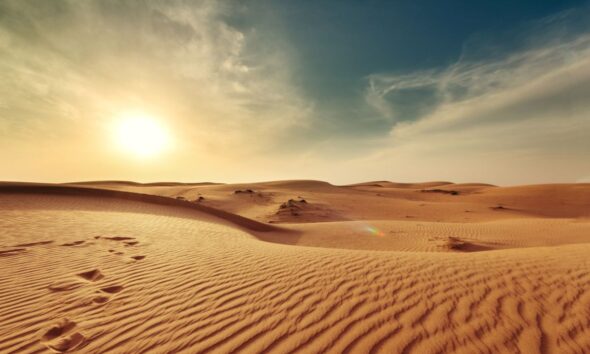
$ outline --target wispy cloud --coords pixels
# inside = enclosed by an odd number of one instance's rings
[[[257,38],[255,29],[238,30],[223,20],[233,8],[223,2],[211,1],[192,2],[178,1],[115,2],[91,1],[4,1],[0,5],[0,129],[2,140],[44,139],[51,136],[62,139],[68,134],[68,126],[77,133],[106,123],[121,110],[141,109],[162,117],[177,126],[181,138],[200,142],[199,146],[214,149],[241,146],[235,151],[245,151],[246,147],[259,148],[272,136],[265,133],[271,128],[279,135],[286,130],[307,124],[312,107],[301,91],[291,84],[290,60],[284,53],[283,43],[265,43],[266,53],[255,51]]]
[[[414,120],[431,116],[439,110],[450,105],[470,102],[492,96],[498,93],[525,86],[533,82],[564,68],[573,66],[588,59],[590,52],[590,33],[586,32],[577,33],[568,35],[542,35],[543,40],[540,44],[538,39],[532,44],[500,56],[490,51],[488,58],[482,58],[473,47],[462,54],[457,62],[447,67],[397,75],[393,74],[377,74],[369,75],[366,93],[367,102],[379,111],[387,112],[386,117],[391,118],[393,122],[401,120],[397,115],[396,98],[414,90],[420,90],[424,95],[436,98],[428,101],[418,99],[406,103],[416,106],[432,105],[426,114],[410,117]],[[554,17],[554,21],[560,20],[557,24],[547,19],[543,20],[549,28],[542,28],[550,33],[551,26],[555,27],[568,19],[560,15]],[[485,47],[486,43],[481,43],[480,47]],[[535,36],[542,36],[536,32]]]
[[[589,18],[586,9],[576,13],[570,12],[542,20],[543,26],[532,24],[527,39],[519,49],[505,50],[494,56],[489,52],[487,58],[479,55],[473,60],[468,52],[463,53],[459,61],[445,68],[399,75],[375,74],[368,77],[366,101],[391,122],[390,136],[372,158],[379,159],[395,156],[394,161],[404,161],[408,164],[424,162],[434,156],[441,160],[455,160],[447,156],[459,154],[466,165],[479,166],[488,156],[494,156],[498,167],[507,174],[501,181],[527,180],[531,178],[530,174],[518,169],[511,172],[500,165],[513,166],[514,159],[534,161],[539,165],[557,163],[556,159],[568,160],[571,165],[566,169],[573,174],[569,179],[575,181],[577,175],[590,168],[579,163],[590,153],[590,99],[590,33],[588,26],[569,32],[559,31],[572,21],[572,16]],[[548,171],[546,176],[538,176],[537,180],[547,179],[564,172]],[[421,93],[410,100],[400,103],[400,98],[408,98],[407,93],[412,91]],[[413,117],[403,116],[409,111],[404,105],[412,107]],[[540,27],[545,33],[538,33]]]

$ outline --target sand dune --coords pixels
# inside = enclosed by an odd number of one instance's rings
[[[140,185],[120,183],[94,183],[83,185],[1,184],[0,191],[0,353],[80,352],[85,353],[221,353],[232,352],[255,353],[430,353],[453,352],[478,353],[590,353],[590,203],[590,184],[507,187],[480,185],[433,184],[399,185],[379,182],[339,187],[315,180],[234,185]],[[275,216],[287,200],[306,199],[305,208],[299,215]],[[420,192],[429,188],[457,190],[458,194]]]
[[[180,197],[190,201],[203,197],[200,204],[236,214],[265,223],[272,221],[276,223],[300,223],[353,220],[403,220],[463,223],[468,222],[480,222],[519,218],[590,218],[590,184],[544,185],[501,187],[480,183],[458,184],[447,182],[429,182],[413,184],[408,183],[376,182],[346,186],[336,186],[320,181],[281,181],[261,183],[177,186],[160,187],[140,186],[100,186],[98,187],[145,194],[151,194],[175,198]],[[304,198],[308,203],[306,210],[298,215],[276,217],[282,203]],[[234,191],[252,189],[252,194],[235,194]],[[456,191],[455,195],[448,193],[426,193],[432,191]]]
[[[433,188],[453,184],[452,182],[440,181],[427,182],[417,183],[399,183],[387,181],[376,181],[372,182],[366,182],[348,185],[344,187],[371,187],[392,188],[415,189]]]
[[[201,217],[215,218],[217,222],[230,223],[237,227],[245,228],[251,231],[278,231],[279,228],[268,225],[217,209],[198,204],[190,203],[184,201],[167,198],[156,195],[135,193],[110,189],[85,188],[76,186],[53,185],[47,184],[0,184],[0,193],[18,194],[54,195],[85,196],[103,198],[111,198],[116,199],[118,203],[122,200],[140,201],[145,203],[172,206],[178,208],[193,210],[200,213]],[[64,204],[63,206],[69,209],[74,209]],[[79,206],[85,208],[86,204]]]

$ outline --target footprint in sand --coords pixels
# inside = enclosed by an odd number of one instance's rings
[[[67,291],[79,288],[83,285],[78,281],[70,279],[67,279],[63,280],[59,280],[54,282],[48,286],[48,289],[52,291],[57,292]]]
[[[108,294],[114,294],[118,293],[123,290],[123,286],[113,285],[115,286],[104,287],[100,289],[100,293],[101,292]],[[103,304],[109,302],[111,299],[111,297],[107,295],[98,295],[93,298],[92,297],[92,302],[96,304]]]
[[[51,328],[45,331],[41,339],[44,341],[50,341],[68,332],[76,327],[76,323],[66,318],[64,318],[53,324]]]
[[[146,256],[140,255],[136,256],[132,256],[131,258],[138,261],[143,259],[147,257]]]
[[[75,279],[65,279],[63,280],[59,280],[54,282],[48,286],[49,290],[56,292],[59,292],[73,290],[82,287],[84,284]],[[75,275],[85,280],[90,282],[94,282],[104,278],[104,276],[99,269],[95,269],[77,274]]]
[[[26,249],[24,248],[18,248],[14,249],[4,250],[0,251],[0,257],[3,257],[17,255],[21,253],[26,251]]]
[[[85,272],[79,273],[76,275],[88,281],[94,282],[104,278],[104,276],[100,271],[99,269],[95,269]]]
[[[85,343],[86,339],[80,332],[72,332],[76,326],[76,323],[66,318],[64,318],[55,323],[47,330],[44,333],[41,337],[41,342],[48,348],[57,353],[62,353],[75,350]]]
[[[114,294],[120,292],[124,288],[123,286],[115,285],[114,286],[104,287],[100,289],[100,291],[111,294]]]
[[[13,246],[14,247],[30,247],[34,246],[50,244],[54,242],[55,241],[50,240],[49,241],[45,241],[30,243],[21,244]]]
[[[98,295],[100,296],[95,296],[92,300],[92,302],[99,304],[103,304],[109,301],[111,299],[107,296],[106,296]]]
[[[126,241],[128,242],[124,242],[125,246],[133,246],[139,244],[139,242],[137,241]]]
[[[87,241],[83,241],[83,240],[81,241],[76,241],[69,243],[62,244],[61,246],[75,246],[84,244]]]
[[[89,271],[77,274],[80,277],[88,281],[93,282],[97,281],[104,278],[104,276],[99,269],[94,269]],[[100,288],[100,292],[111,294],[115,294],[119,292],[123,289],[123,286],[115,285],[111,286]],[[111,298],[105,295],[98,295],[92,298],[92,302],[96,304],[103,304],[109,302]]]
[[[111,249],[110,249],[107,251],[116,255],[122,255],[125,253]]]
[[[3,257],[17,255],[27,251],[26,247],[30,247],[50,244],[54,242],[53,240],[48,240],[50,241],[43,241],[31,243],[27,243],[15,245],[13,246],[8,246],[13,249],[4,250],[0,250],[0,257]]]
[[[133,237],[113,236],[115,237],[98,236],[93,237],[96,239],[102,239],[116,241],[122,241],[135,240],[135,238]]]

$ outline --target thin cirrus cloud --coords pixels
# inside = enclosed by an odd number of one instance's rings
[[[422,71],[398,75],[374,74],[369,76],[365,97],[367,103],[385,119],[391,122],[390,134],[379,150],[370,156],[368,160],[394,161],[405,166],[419,165],[430,166],[415,172],[449,178],[463,169],[463,176],[484,180],[491,169],[484,164],[493,164],[498,175],[495,180],[501,183],[525,183],[531,181],[576,181],[588,173],[588,164],[583,162],[590,153],[590,36],[587,26],[568,33],[562,29],[573,20],[572,16],[589,18],[585,10],[560,14],[543,20],[545,34],[528,31],[526,45],[495,57],[478,55],[475,60],[464,52],[459,61],[443,69]]]

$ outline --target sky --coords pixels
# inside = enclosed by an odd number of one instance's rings
[[[362,1],[312,1],[262,0],[228,1],[0,0],[0,180],[60,182],[94,180],[255,182],[284,179],[316,179],[342,184],[373,180],[483,182],[502,185],[590,182],[590,1],[438,1],[434,0]]]

